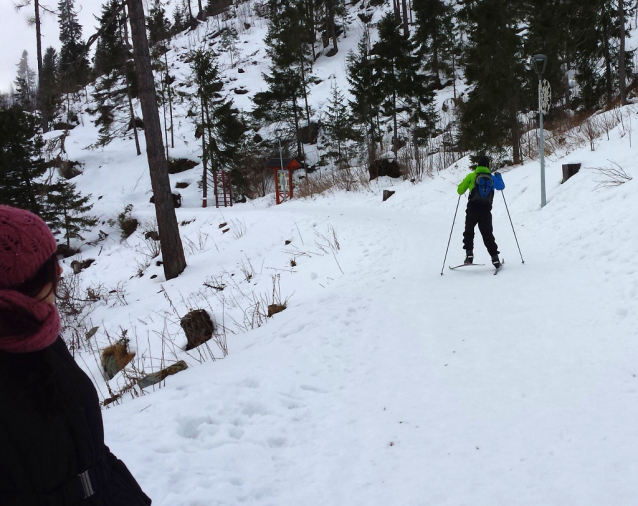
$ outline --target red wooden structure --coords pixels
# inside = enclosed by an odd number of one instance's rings
[[[293,158],[273,158],[268,161],[265,168],[272,168],[274,173],[274,177],[276,196],[276,204],[280,204],[287,200],[292,199],[293,195],[293,185],[292,176],[293,172],[302,166]]]
[[[232,189],[230,172],[222,170],[223,171],[213,171],[214,192],[216,204],[217,209],[221,206],[226,207],[232,207],[233,204],[232,199]]]

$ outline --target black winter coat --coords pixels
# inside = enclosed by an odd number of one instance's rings
[[[0,506],[147,506],[151,503],[122,461],[118,460],[104,444],[103,423],[97,393],[91,381],[75,362],[62,339],[58,338],[51,346],[41,351],[23,354],[11,354],[0,352]],[[89,470],[88,474],[79,475]]]

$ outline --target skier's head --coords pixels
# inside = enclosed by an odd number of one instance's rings
[[[490,162],[489,158],[485,155],[481,155],[478,159],[477,165],[479,166],[483,166],[484,167],[489,168],[489,164]]]

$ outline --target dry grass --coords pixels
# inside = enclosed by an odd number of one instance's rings
[[[326,193],[332,193],[336,191],[366,191],[370,189],[369,173],[365,167],[357,166],[334,170],[330,173],[319,171],[309,175],[302,181],[296,189],[295,193],[298,198],[305,198]]]

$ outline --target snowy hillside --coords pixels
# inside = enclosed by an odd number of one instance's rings
[[[113,301],[96,309],[90,318],[100,329],[93,340],[102,345],[125,329],[147,370],[185,358],[190,367],[142,396],[104,410],[107,443],[130,467],[156,505],[278,505],[487,504],[631,504],[637,492],[635,473],[638,355],[635,326],[638,281],[631,263],[638,245],[634,229],[636,179],[617,187],[595,189],[602,176],[590,168],[619,164],[630,176],[637,171],[629,138],[618,126],[591,151],[588,145],[547,160],[548,205],[540,211],[538,163],[531,162],[505,173],[505,193],[525,261],[522,265],[501,196],[494,205],[495,235],[506,264],[502,273],[493,277],[491,267],[439,274],[457,200],[455,186],[469,168],[467,160],[419,185],[388,180],[373,184],[369,193],[340,193],[273,206],[268,198],[224,209],[201,209],[194,189],[177,212],[190,266],[178,279],[164,283],[160,267],[151,264],[142,278],[135,277],[146,244],[140,232],[121,243],[114,228],[101,227],[111,235],[95,247],[84,246],[82,257],[97,259],[82,275],[82,282],[124,287],[126,305]],[[130,147],[115,143],[103,152],[77,151],[87,166],[78,186],[100,198],[95,207],[104,218],[113,218],[129,202],[140,220],[152,215],[147,193],[150,186],[145,164],[130,156]],[[228,357],[200,364],[200,354],[178,350],[185,342],[166,294],[181,316],[192,307],[203,307],[227,327]],[[277,293],[288,308],[254,329],[246,319],[255,301],[272,299],[274,275]],[[448,263],[461,261],[462,197]],[[561,186],[561,163],[581,162],[585,169]],[[108,396],[94,357],[84,352],[80,360]],[[81,149],[92,130],[77,128],[67,144]],[[380,192],[391,187],[397,194],[382,204]],[[479,263],[489,260],[478,240],[476,248]],[[171,178],[196,180],[198,169]],[[222,292],[203,285],[226,284]],[[224,235],[219,224],[229,223],[231,230]]]
[[[418,184],[381,177],[362,192],[337,191],[276,206],[272,195],[227,208],[201,208],[201,166],[171,176],[171,187],[184,182],[183,207],[176,210],[189,267],[176,279],[167,282],[146,232],[154,228],[150,180],[145,156],[136,157],[131,139],[117,139],[104,148],[93,148],[99,135],[83,103],[81,125],[70,131],[65,143],[69,158],[83,163],[83,174],[72,180],[84,195],[91,194],[99,224],[87,234],[79,255],[64,260],[65,278],[77,281],[79,291],[96,296],[82,317],[84,329],[98,328],[75,355],[105,400],[140,376],[183,360],[189,368],[144,391],[134,388],[104,408],[106,443],[127,464],[155,505],[353,506],[418,505],[627,505],[635,503],[638,442],[638,352],[636,331],[638,276],[632,264],[638,245],[635,229],[637,178],[614,187],[603,184],[610,178],[595,169],[621,167],[630,177],[638,174],[631,124],[638,112],[636,105],[622,108],[623,122],[589,143],[564,142],[546,160],[548,205],[541,210],[538,161],[504,170],[505,195],[522,254],[521,258],[502,195],[494,201],[494,233],[506,266],[496,277],[478,235],[474,260],[487,266],[450,272],[464,257],[461,240],[466,199],[456,194],[456,186],[470,168],[468,157]],[[235,68],[223,61],[228,91],[241,109],[251,110],[250,98],[263,89],[265,20],[239,17],[242,54]],[[335,57],[316,60],[310,102],[320,117],[334,81],[346,92],[345,64],[347,53],[360,39],[353,11],[351,23]],[[174,39],[168,57],[172,72],[186,91],[189,71],[184,52],[207,44],[219,20],[212,18],[200,30]],[[179,319],[192,309],[206,309],[217,324],[216,341],[187,352]],[[99,366],[101,349],[125,336],[137,357],[107,384]],[[176,105],[176,145],[170,156],[199,160],[200,150],[185,103]],[[129,205],[141,226],[128,239],[121,239],[116,217]],[[581,172],[560,185],[564,163],[582,163]],[[81,274],[72,274],[72,260],[95,259]],[[442,265],[457,202],[458,210],[446,266]],[[268,318],[268,304],[286,305],[282,312]],[[448,89],[437,97],[438,110],[452,94]],[[382,203],[385,188],[397,192]],[[318,156],[308,144],[308,157]]]

